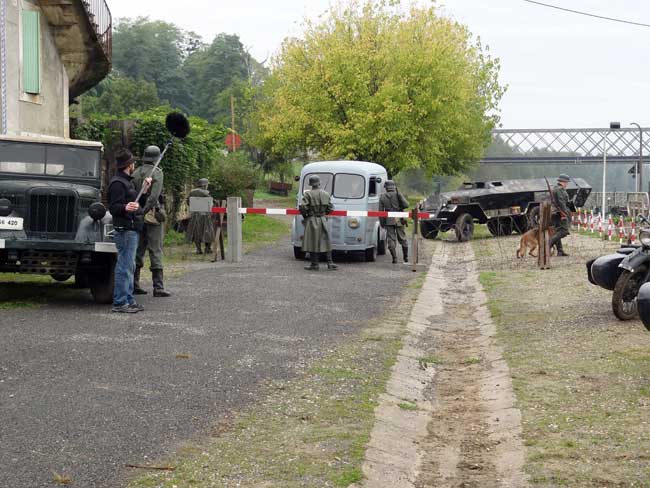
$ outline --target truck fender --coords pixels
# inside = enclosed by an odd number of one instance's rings
[[[630,254],[624,257],[624,259],[619,265],[620,268],[632,272],[637,269],[642,265],[646,263],[650,262],[650,256],[644,252],[640,252],[635,254]]]
[[[75,241],[80,242],[103,242],[103,236],[102,234],[103,224],[94,220],[89,216],[82,218],[79,224],[75,238]]]

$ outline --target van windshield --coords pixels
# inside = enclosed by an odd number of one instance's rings
[[[342,173],[335,176],[334,188],[334,192],[333,196],[337,198],[348,199],[360,199],[364,197],[365,193],[365,179],[362,175],[348,174],[344,174]]]
[[[76,177],[97,178],[99,173],[100,151],[95,149],[28,143],[19,143],[11,141],[0,141],[0,172],[35,175],[44,175],[70,177]]]
[[[321,184],[321,189],[331,194],[332,192],[333,175],[330,173],[310,173],[305,176],[303,182],[303,193],[311,189],[309,182],[309,178],[313,176],[319,176]]]

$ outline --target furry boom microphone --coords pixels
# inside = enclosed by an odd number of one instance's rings
[[[166,152],[173,145],[173,138],[183,139],[188,136],[191,130],[189,120],[181,113],[177,112],[173,112],[166,115],[165,125],[172,137],[166,145],[160,156],[154,165],[154,167],[148,177],[151,177],[160,164]],[[135,200],[138,202],[143,193],[144,184]]]

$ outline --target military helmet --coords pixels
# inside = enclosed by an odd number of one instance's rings
[[[147,147],[144,151],[142,159],[143,162],[150,162],[155,163],[161,155],[161,151],[159,147],[154,145],[152,145]]]
[[[316,186],[320,186],[320,180],[319,176],[315,175],[313,175],[309,177],[309,185],[313,187]]]
[[[392,180],[386,180],[385,184],[384,185],[385,189],[395,189],[396,187],[396,185],[394,181]]]
[[[207,187],[209,184],[209,180],[206,178],[202,178],[197,181],[197,185],[200,187]]]
[[[564,174],[560,174],[558,178],[558,182],[570,182],[570,178],[568,175]]]

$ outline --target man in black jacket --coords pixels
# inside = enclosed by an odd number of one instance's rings
[[[135,259],[139,235],[143,225],[143,216],[139,204],[136,200],[137,192],[131,176],[134,170],[134,160],[132,154],[125,148],[116,155],[117,174],[111,179],[108,190],[109,209],[113,218],[113,225],[115,230],[113,238],[118,252],[115,274],[114,294],[112,312],[123,313],[134,313],[144,310],[142,306],[136,303],[133,296],[133,284],[135,265]],[[151,185],[151,178],[144,181],[145,189]]]

